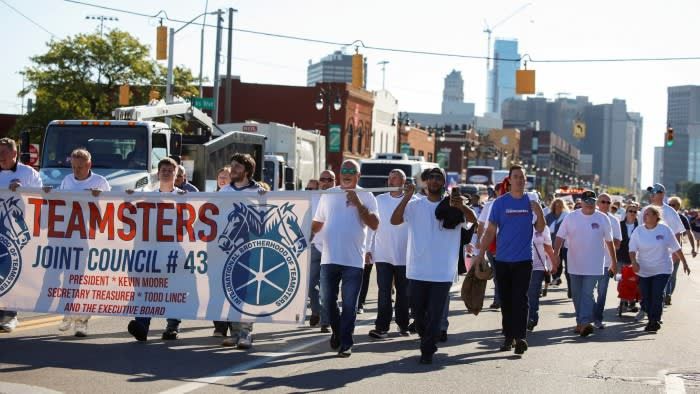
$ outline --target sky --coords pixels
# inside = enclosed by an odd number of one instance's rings
[[[696,0],[668,0],[664,2],[591,0],[585,2],[558,0],[472,0],[466,1],[368,0],[340,1],[318,0],[210,0],[152,0],[148,2],[130,0],[112,1],[86,0],[83,2],[154,16],[162,10],[169,18],[188,21],[207,11],[235,8],[234,28],[332,42],[327,44],[279,38],[239,31],[233,33],[232,74],[240,75],[243,82],[302,86],[306,84],[306,68],[309,63],[359,40],[366,46],[485,57],[487,53],[486,26],[492,27],[492,38],[518,39],[520,55],[529,54],[528,69],[537,70],[536,90],[548,98],[586,96],[595,104],[611,103],[614,98],[626,100],[628,112],[640,112],[644,119],[642,163],[642,185],[651,184],[653,173],[653,147],[662,145],[666,126],[667,86],[700,84],[700,60],[644,62],[542,62],[548,60],[691,57],[700,57],[700,49],[695,49],[700,27],[696,20],[700,12],[700,2]],[[86,17],[95,16],[117,17],[119,21],[105,21],[104,28],[128,31],[155,52],[157,17],[143,17],[60,0],[0,0],[0,29],[4,58],[0,65],[0,113],[21,113],[21,101],[17,94],[24,84],[19,71],[31,64],[30,57],[46,52],[47,42],[78,34],[99,31],[100,22]],[[440,112],[444,77],[453,69],[461,71],[465,88],[465,101],[475,103],[477,115],[485,111],[486,91],[486,60],[460,57],[434,56],[364,48],[359,44],[368,64],[367,87],[370,91],[382,88],[381,62],[387,60],[384,85],[398,100],[400,110],[410,112]],[[199,72],[201,25],[191,24],[175,35],[174,63],[189,67],[196,76]],[[205,28],[203,75],[211,79],[214,73],[215,29]],[[165,26],[180,28],[184,23],[163,20]],[[357,43],[343,48],[352,54]],[[215,24],[214,18],[208,15],[207,24]],[[222,57],[221,70],[225,70],[226,60]]]

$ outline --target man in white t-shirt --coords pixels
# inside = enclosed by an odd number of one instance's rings
[[[607,274],[613,260],[607,251],[604,255],[604,270],[606,274],[602,275],[596,285],[597,291],[597,297],[595,303],[593,315],[595,327],[601,329],[605,328],[604,319],[604,312],[607,293],[611,276]],[[619,249],[622,239],[622,233],[619,219],[614,215],[610,211],[612,201],[609,195],[605,193],[601,193],[598,197],[597,203],[597,207],[600,212],[605,214],[609,218],[611,226],[613,239],[613,243],[615,250]],[[617,263],[615,269],[617,271]]]
[[[175,186],[175,181],[178,164],[171,158],[163,158],[158,163],[158,176],[159,184],[158,189],[150,191],[163,193],[182,194],[187,193]],[[130,321],[127,328],[129,333],[138,341],[146,341],[150,328],[151,317],[141,317],[139,316]],[[166,318],[166,328],[162,335],[162,340],[174,340],[178,338],[179,331],[180,319],[170,318]],[[126,193],[130,194],[134,192],[132,189],[127,189]]]
[[[558,257],[565,239],[568,244],[567,260],[572,292],[572,297],[575,309],[577,326],[574,332],[585,338],[593,332],[594,289],[601,276],[615,273],[617,263],[610,221],[608,216],[596,210],[596,193],[590,190],[582,193],[582,207],[567,215],[562,222],[556,237],[554,251],[556,266],[559,262]],[[605,273],[604,264],[606,249],[613,260],[609,270]]]
[[[311,241],[311,253],[309,275],[309,294],[311,313],[310,320],[310,326],[315,327],[320,323],[321,327],[321,331],[326,333],[330,332],[329,320],[325,310],[321,305],[321,287],[320,278],[322,254],[323,242],[323,229],[314,235]],[[331,170],[324,170],[317,181],[319,190],[326,190],[335,186],[335,173]],[[315,215],[321,197],[321,193],[313,193],[311,199],[312,215]]]
[[[449,198],[447,217],[439,220],[436,212],[443,202],[443,190],[446,178],[444,170],[436,167],[430,170],[427,182],[427,194],[425,198],[413,199],[415,185],[406,184],[403,197],[391,216],[391,224],[397,226],[405,223],[408,228],[408,243],[406,261],[406,276],[409,280],[409,294],[411,307],[415,315],[416,330],[421,337],[421,356],[419,360],[420,364],[432,364],[433,354],[437,351],[436,344],[441,335],[441,323],[449,292],[457,271],[460,249],[461,229],[466,222],[476,223],[476,215],[466,204],[466,200],[458,194],[452,194]]]
[[[15,141],[9,138],[0,138],[0,187],[4,188],[6,187],[15,192],[19,187],[38,188],[42,187],[42,181],[38,173],[31,167],[23,164],[18,161],[18,156],[17,145]],[[12,332],[18,324],[17,315],[17,311],[0,310],[0,332]]]
[[[340,187],[330,189],[337,192],[322,195],[312,223],[312,232],[315,234],[322,230],[324,231],[321,267],[321,289],[322,305],[326,310],[332,330],[330,345],[332,349],[338,351],[339,357],[348,357],[352,354],[353,338],[359,295],[362,284],[364,260],[365,262],[367,229],[376,230],[379,224],[376,199],[370,192],[364,192],[357,186],[360,176],[360,166],[356,160],[347,160],[342,163],[340,173]],[[337,301],[338,294],[342,283],[342,316],[338,310]]]
[[[396,291],[396,299],[394,307],[395,321],[402,336],[410,336],[408,307],[409,301],[407,292],[408,284],[406,277],[406,253],[408,237],[408,228],[405,224],[393,226],[389,223],[392,214],[403,198],[403,190],[385,193],[377,196],[379,219],[381,224],[374,234],[374,238],[372,255],[377,271],[378,299],[378,310],[374,329],[369,332],[369,336],[378,339],[387,338],[392,318],[392,285]],[[406,181],[406,174],[401,169],[394,169],[389,172],[388,181],[388,187],[403,187]],[[418,198],[413,195],[412,200]]]
[[[92,162],[90,152],[85,149],[79,148],[73,151],[70,156],[71,161],[72,173],[67,175],[63,180],[59,188],[61,190],[73,190],[90,191],[96,198],[103,191],[110,191],[111,187],[106,179],[102,176],[91,171]],[[87,336],[89,315],[65,315],[57,330],[61,331],[66,331],[74,326],[75,334],[76,337],[83,337]]]

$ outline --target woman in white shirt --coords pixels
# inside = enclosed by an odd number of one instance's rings
[[[639,284],[642,295],[642,308],[648,315],[649,321],[644,331],[657,332],[661,327],[660,323],[663,309],[664,289],[673,269],[671,254],[675,255],[683,264],[684,272],[691,274],[680,246],[672,230],[665,224],[661,223],[661,214],[659,208],[650,205],[645,208],[643,218],[643,225],[638,227],[632,234],[629,245],[630,255],[633,268],[640,280]]]

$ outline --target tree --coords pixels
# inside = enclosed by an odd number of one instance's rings
[[[690,208],[696,208],[700,207],[700,183],[694,183],[688,187],[686,194],[688,201],[690,205],[685,207]]]
[[[29,83],[18,95],[23,96],[34,90],[36,96],[36,105],[33,112],[20,118],[12,133],[25,128],[32,127],[43,129],[53,119],[107,119],[111,117],[111,111],[118,106],[119,85],[127,84],[131,86],[131,104],[147,104],[150,90],[158,90],[164,97],[166,70],[150,57],[149,48],[127,32],[114,29],[103,36],[98,33],[88,34],[81,34],[61,40],[47,43],[48,50],[45,54],[31,57],[33,64],[21,71]],[[193,83],[194,79],[190,70],[183,67],[176,67],[174,71],[175,87],[174,92],[182,96],[196,94],[197,90]]]

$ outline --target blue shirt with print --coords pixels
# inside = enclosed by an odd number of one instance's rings
[[[513,198],[509,192],[494,201],[490,214],[489,221],[497,226],[496,247],[496,261],[507,263],[527,261],[532,261],[533,214],[528,196],[524,195],[519,199]]]

